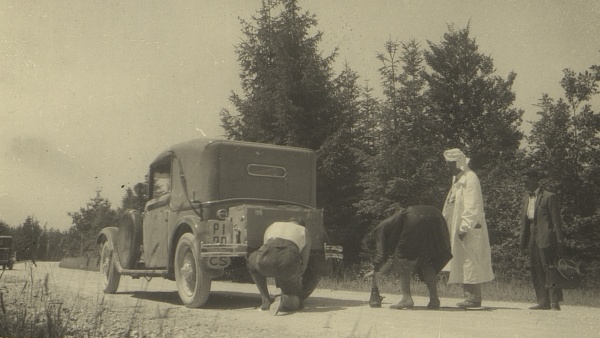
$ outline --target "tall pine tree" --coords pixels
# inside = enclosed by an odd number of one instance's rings
[[[355,140],[363,138],[356,127],[360,90],[356,84],[357,75],[347,66],[337,78],[332,69],[337,50],[325,58],[317,47],[322,38],[322,33],[316,30],[317,21],[314,15],[302,13],[297,0],[264,0],[252,22],[242,21],[243,40],[236,48],[241,68],[241,84],[243,95],[234,93],[229,97],[236,111],[221,110],[221,121],[227,137],[231,139],[310,148],[318,152],[317,205],[325,210],[325,224],[332,240],[347,247],[352,246],[358,239],[345,236],[352,232],[348,227],[354,225],[356,212],[353,206],[360,195],[360,190],[356,185],[358,169],[357,150],[361,148]]]
[[[434,164],[439,147],[436,143],[436,134],[431,131],[433,124],[431,119],[426,115],[428,104],[424,94],[426,83],[422,77],[423,69],[423,54],[418,43],[413,40],[403,44],[389,40],[385,44],[385,53],[378,53],[378,59],[383,63],[379,71],[381,75],[384,97],[379,114],[375,116],[378,122],[375,132],[377,136],[373,154],[365,159],[366,170],[361,176],[361,184],[365,189],[365,193],[358,205],[360,212],[380,220],[402,207],[417,204],[436,204],[440,195],[436,188],[440,186],[439,175],[440,170]]]
[[[333,72],[331,66],[335,56],[335,51],[330,57],[323,57],[318,49],[318,44],[322,38],[322,32],[317,32],[311,36],[310,31],[317,23],[315,16],[308,13],[301,14],[296,0],[264,0],[258,14],[252,23],[242,21],[244,39],[236,48],[241,68],[240,78],[243,96],[233,93],[230,99],[238,114],[233,114],[227,109],[221,110],[221,120],[227,136],[234,139],[275,144],[306,147],[317,150],[332,131],[331,127],[335,114],[333,101],[335,88],[332,83]]]
[[[511,72],[506,79],[496,76],[492,58],[479,52],[479,48],[475,40],[469,36],[470,32],[469,27],[457,30],[449,25],[449,32],[444,34],[442,41],[438,44],[428,41],[430,51],[425,51],[425,60],[431,71],[423,74],[429,88],[427,93],[431,104],[431,112],[438,122],[440,136],[447,148],[456,147],[462,148],[471,158],[473,168],[477,169],[493,165],[500,160],[505,161],[513,158],[523,136],[519,128],[523,111],[512,107],[515,97],[512,87],[517,74]]]

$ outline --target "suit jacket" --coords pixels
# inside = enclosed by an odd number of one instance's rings
[[[530,221],[527,216],[527,211],[529,200],[529,195],[527,192],[523,198],[521,216],[520,239],[520,245],[521,249],[527,248],[531,235],[532,228],[535,228],[535,241],[538,248],[545,248],[556,245],[557,241],[562,241],[562,221],[556,196],[552,193],[541,189],[537,196],[534,217],[533,221]]]

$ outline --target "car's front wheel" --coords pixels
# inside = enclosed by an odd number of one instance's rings
[[[101,257],[99,270],[101,275],[103,279],[103,285],[104,287],[103,292],[109,294],[114,294],[117,290],[119,285],[120,279],[120,273],[116,269],[113,255],[113,251],[107,240],[102,244],[101,253]]]
[[[211,285],[211,278],[203,273],[200,263],[200,254],[198,251],[193,234],[189,233],[185,233],[181,237],[178,242],[176,249],[174,264],[175,272],[175,278],[179,295],[184,305],[190,308],[195,308],[203,306],[209,297]]]

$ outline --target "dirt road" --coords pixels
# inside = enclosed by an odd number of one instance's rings
[[[389,310],[390,303],[399,301],[399,295],[384,294],[384,307],[374,310],[367,305],[368,293],[317,289],[305,304],[305,309],[301,312],[274,317],[268,312],[257,311],[260,300],[254,285],[225,282],[213,282],[212,293],[206,306],[201,309],[188,309],[181,305],[174,282],[156,278],[149,282],[144,279],[133,280],[129,277],[123,277],[117,295],[106,295],[102,293],[98,273],[59,268],[57,263],[41,263],[34,267],[30,264],[18,264],[15,269],[4,274],[27,281],[47,281],[49,293],[65,307],[70,308],[69,317],[73,324],[106,337],[130,335],[141,337],[384,337],[600,337],[600,309],[564,305],[562,311],[528,311],[529,304],[501,302],[484,302],[485,310],[461,310],[453,307],[458,299],[442,299],[442,309],[437,311],[425,310],[427,298],[415,297],[416,308],[412,310]]]

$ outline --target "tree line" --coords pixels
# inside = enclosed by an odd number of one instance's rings
[[[319,31],[316,15],[302,11],[298,0],[264,0],[251,20],[241,20],[242,40],[235,48],[240,67],[241,93],[232,92],[229,98],[232,109],[221,109],[220,119],[227,138],[231,139],[310,148],[318,153],[318,206],[325,211],[325,226],[331,239],[344,246],[346,265],[362,261],[361,240],[372,227],[402,207],[419,204],[429,204],[441,208],[451,182],[442,154],[445,149],[459,147],[466,153],[481,181],[492,249],[494,268],[500,278],[526,278],[528,261],[518,252],[519,214],[523,192],[521,173],[526,168],[536,168],[544,175],[543,185],[558,195],[565,224],[566,255],[581,261],[589,276],[587,285],[598,286],[600,274],[600,116],[589,103],[598,92],[600,64],[581,71],[564,70],[562,79],[557,79],[564,90],[564,97],[555,98],[541,92],[537,105],[537,117],[528,136],[522,130],[523,110],[513,106],[516,95],[513,89],[517,74],[497,75],[492,57],[481,51],[468,26],[460,28],[450,25],[439,41],[400,41],[388,39],[374,56],[379,62],[380,87],[361,83],[360,76],[346,64],[337,74],[334,68],[338,50],[326,56],[319,48],[324,32]],[[103,226],[114,224],[119,214],[128,208],[143,209],[147,195],[147,181],[128,188],[117,210],[98,192],[82,209],[69,213],[74,222],[70,230],[60,233],[45,229],[32,217],[13,230],[32,240],[38,236],[35,255],[52,259],[73,255],[86,255],[96,249],[92,240]]]
[[[445,149],[459,147],[471,158],[471,166],[481,180],[495,269],[502,278],[524,278],[528,262],[518,252],[519,215],[524,191],[521,174],[525,168],[536,168],[544,175],[543,186],[557,194],[561,202],[567,244],[566,255],[581,260],[591,275],[600,277],[600,214],[598,207],[600,192],[600,116],[589,103],[598,92],[600,65],[593,65],[581,72],[565,69],[560,83],[565,95],[557,99],[541,92],[537,107],[538,120],[533,122],[530,135],[522,132],[523,110],[514,106],[516,73],[512,72],[504,77],[496,73],[493,58],[481,51],[468,26],[460,28],[450,25],[439,41],[399,41],[388,39],[378,53],[380,88],[367,84],[361,86],[359,75],[347,64],[338,74],[333,70],[338,50],[326,56],[318,47],[324,33],[318,30],[316,15],[302,11],[297,0],[265,0],[250,21],[242,20],[242,40],[236,47],[240,67],[241,93],[230,94],[231,109],[223,109],[220,114],[226,136],[231,139],[305,147],[316,150],[318,155],[318,203],[325,211],[325,223],[330,237],[345,247],[345,261],[351,263],[361,261],[361,239],[373,226],[402,207],[418,204],[429,204],[441,208],[451,183],[442,154]],[[379,88],[383,96],[373,94]]]
[[[101,196],[101,191],[97,191],[94,197],[90,198],[84,207],[68,213],[72,220],[72,224],[70,228],[64,231],[48,228],[46,224],[42,226],[39,220],[33,216],[28,216],[23,223],[15,227],[11,226],[0,220],[0,235],[6,235],[13,236],[13,245],[16,252],[18,261],[58,261],[67,257],[77,257],[98,258],[98,248],[96,242],[96,238],[101,229],[108,226],[115,226],[118,219],[125,210],[134,209],[142,211],[147,199],[147,181],[127,188],[118,208],[114,209],[109,200]]]

